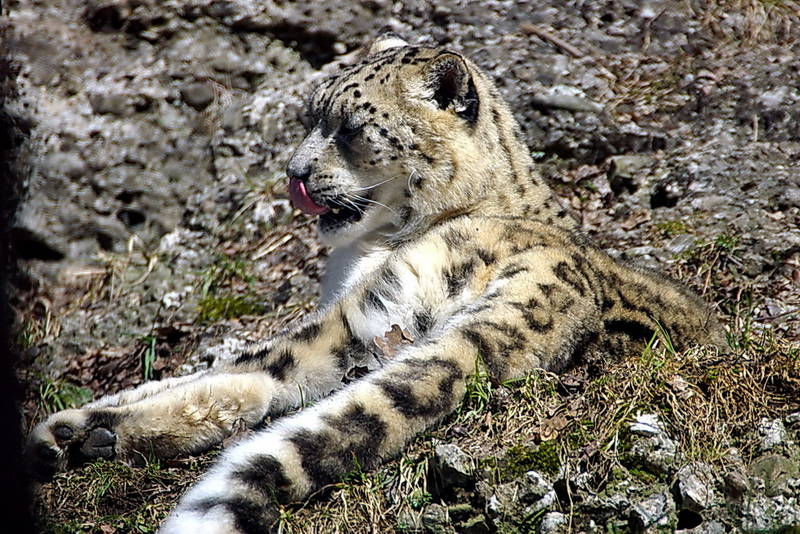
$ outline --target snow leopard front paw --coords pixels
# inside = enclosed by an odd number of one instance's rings
[[[72,409],[55,413],[34,428],[28,440],[27,451],[33,476],[41,480],[47,480],[66,468],[100,458],[113,459],[116,455],[117,436],[114,430],[114,414],[109,412]]]

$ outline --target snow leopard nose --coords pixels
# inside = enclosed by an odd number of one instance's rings
[[[324,152],[326,143],[325,139],[321,134],[319,128],[314,128],[294,151],[287,164],[286,171],[289,178],[306,182],[316,171],[318,166],[317,162]]]
[[[289,162],[286,169],[287,175],[290,179],[294,179],[306,182],[310,176],[312,171],[310,163],[307,161],[302,161],[297,157],[292,157]]]

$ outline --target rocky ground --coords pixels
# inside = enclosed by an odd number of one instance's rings
[[[376,474],[357,473],[320,499],[285,509],[284,531],[520,532],[665,530],[775,532],[800,526],[799,428],[800,402],[800,4],[789,0],[540,2],[258,2],[245,0],[23,0],[3,3],[3,23],[18,67],[18,97],[4,102],[5,112],[31,133],[19,161],[26,186],[13,233],[20,264],[12,298],[23,359],[19,373],[27,385],[26,420],[144,380],[190,372],[234,353],[244,342],[271,333],[314,305],[324,255],[309,221],[288,206],[283,166],[303,133],[297,116],[312,86],[385,25],[415,42],[443,44],[470,55],[497,81],[520,121],[543,172],[594,241],[611,253],[667,271],[706,295],[729,326],[733,354],[723,358],[701,352],[673,355],[664,339],[638,360],[576,370],[565,378],[543,376],[522,384],[494,384],[478,373],[463,411]],[[92,465],[39,488],[39,521],[50,532],[150,532],[207,457],[134,470],[107,464]]]

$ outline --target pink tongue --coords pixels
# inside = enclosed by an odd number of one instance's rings
[[[291,179],[289,185],[289,193],[292,204],[303,212],[310,215],[320,215],[329,211],[329,208],[317,205],[310,197],[306,189],[304,182],[298,179]]]

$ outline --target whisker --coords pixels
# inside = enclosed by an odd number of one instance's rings
[[[399,175],[387,179],[378,183],[369,186],[356,188],[352,189],[355,191],[363,191],[367,190],[372,189],[396,179],[400,177]]]
[[[385,208],[395,215],[397,215],[397,212],[388,206],[380,202],[357,195],[352,195],[354,198],[363,202],[376,204]]]
[[[412,169],[412,170],[407,180],[407,188],[410,192],[411,188],[411,181],[413,177],[417,172],[416,169]]]

